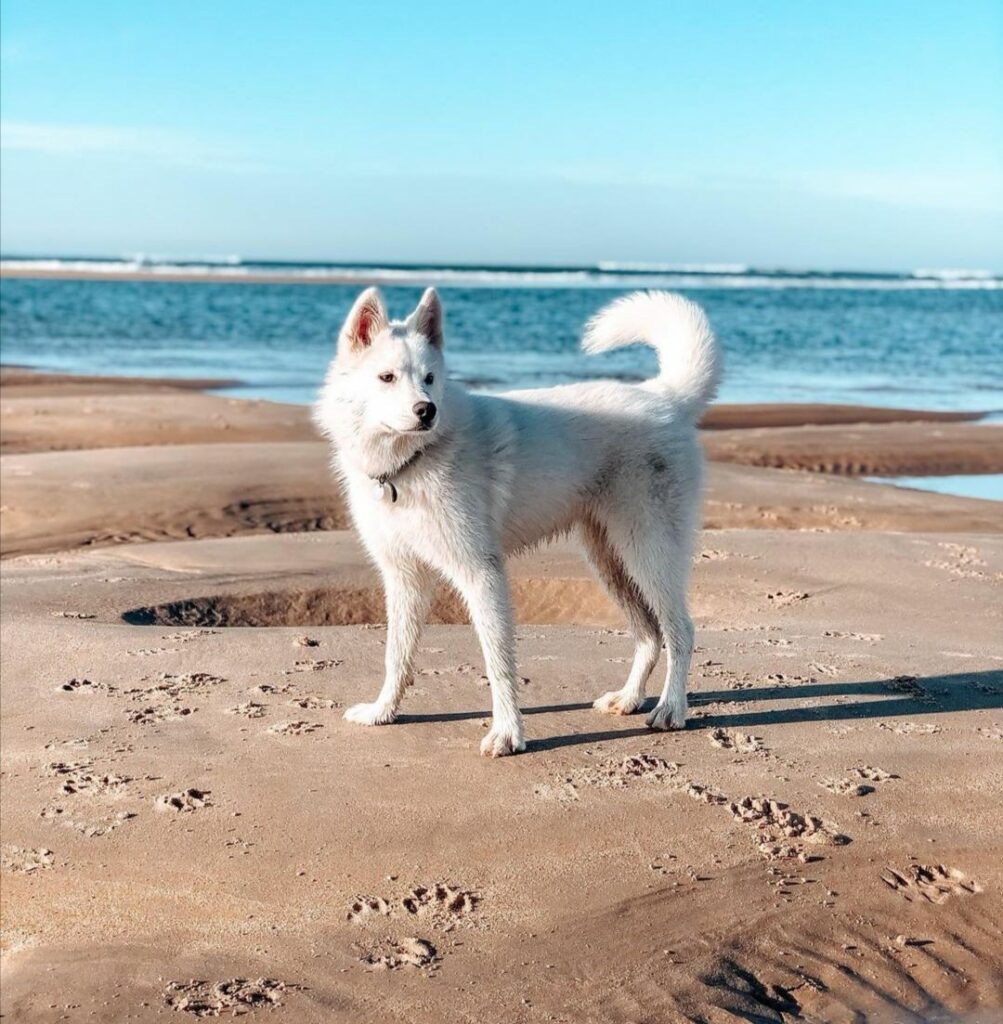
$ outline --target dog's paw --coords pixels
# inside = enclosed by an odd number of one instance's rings
[[[521,721],[514,725],[508,726],[493,726],[481,742],[480,748],[481,756],[500,757],[524,751],[526,746],[523,734]]]
[[[596,699],[593,704],[593,708],[602,713],[614,715],[629,715],[635,712],[643,701],[642,697],[626,694],[622,691],[611,691]]]
[[[348,708],[344,713],[344,719],[357,724],[372,726],[388,724],[394,720],[396,713],[394,709],[378,702],[371,703],[361,703]]]
[[[687,709],[685,702],[680,705],[657,705],[646,719],[646,724],[649,728],[659,730],[673,730],[685,728],[686,722]]]

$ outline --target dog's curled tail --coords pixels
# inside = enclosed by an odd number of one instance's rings
[[[694,416],[699,415],[715,395],[721,374],[721,354],[710,325],[701,307],[679,295],[666,292],[653,291],[634,293],[612,302],[587,323],[582,345],[587,353],[602,352],[639,342],[651,345],[658,353],[659,375],[648,384],[668,390],[682,407]]]

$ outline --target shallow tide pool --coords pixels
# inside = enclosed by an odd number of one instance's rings
[[[930,476],[922,477],[871,477],[865,478],[872,482],[888,484],[900,487],[966,497],[1003,501],[1003,474],[972,474],[965,475]]]

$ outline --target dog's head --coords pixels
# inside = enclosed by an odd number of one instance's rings
[[[318,413],[319,425],[333,436],[347,429],[364,439],[413,438],[418,448],[440,429],[445,378],[441,303],[435,289],[427,289],[415,310],[403,321],[390,321],[377,288],[369,288],[356,299],[339,334],[336,355],[331,365]]]

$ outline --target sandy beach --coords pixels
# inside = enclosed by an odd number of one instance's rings
[[[619,616],[567,541],[511,563],[529,750],[499,762],[476,755],[491,704],[475,639],[454,596],[439,595],[400,721],[369,730],[342,721],[342,708],[372,695],[381,680],[384,635],[380,585],[354,538],[306,408],[215,396],[201,382],[71,377],[5,368],[1,382],[3,1018],[18,1022],[190,1020],[242,1012],[276,1022],[814,1022],[1000,1020],[1003,992],[1003,504],[922,493],[853,479],[878,474],[1003,472],[1003,426],[942,414],[818,406],[715,406],[703,424],[709,471],[692,591],[698,634],[686,731],[653,735],[640,717],[601,717],[589,702],[621,683],[633,648]]]

